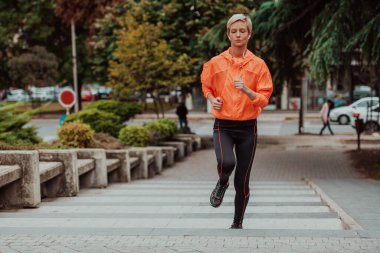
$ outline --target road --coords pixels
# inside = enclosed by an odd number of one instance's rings
[[[279,136],[294,135],[298,133],[298,120],[295,118],[289,118],[280,117],[273,113],[273,118],[269,120],[269,117],[264,117],[258,120],[258,130],[260,135]],[[57,130],[59,127],[59,118],[55,119],[34,119],[28,123],[28,126],[33,126],[37,127],[39,136],[45,141],[49,141],[57,139]],[[189,125],[192,131],[203,136],[211,136],[212,132],[213,120],[208,118],[206,119],[189,119]],[[310,119],[306,119],[304,125],[304,132],[314,134],[318,134],[322,126],[320,120],[316,118],[312,118]],[[336,123],[332,123],[332,129],[337,134],[341,134],[354,133],[354,129],[349,125],[339,125]],[[152,119],[144,119],[141,118],[133,120],[127,123],[141,125],[150,121]],[[329,133],[326,128],[324,134],[328,135]]]

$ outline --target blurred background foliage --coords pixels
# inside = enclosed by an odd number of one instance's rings
[[[307,74],[317,86],[324,87],[331,76],[341,75],[343,79],[341,83],[351,90],[352,61],[367,76],[368,82],[379,91],[380,85],[380,2],[371,0],[306,0],[302,1],[284,0],[269,1],[255,0],[193,0],[189,1],[169,0],[54,0],[34,0],[30,1],[14,0],[1,0],[0,5],[0,88],[15,87],[24,87],[32,82],[72,84],[70,22],[74,21],[76,26],[78,61],[78,75],[80,84],[91,82],[106,83],[119,91],[116,99],[120,100],[127,99],[134,92],[148,92],[154,95],[171,86],[200,87],[199,76],[203,62],[227,48],[229,44],[226,35],[226,20],[234,13],[245,13],[253,19],[253,35],[248,48],[266,61],[271,70],[277,95],[285,82],[291,86]],[[32,76],[28,75],[28,82],[19,77],[30,70],[25,66],[36,61],[36,48],[44,61],[37,64],[48,74]]]

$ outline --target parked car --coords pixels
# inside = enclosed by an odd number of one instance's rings
[[[370,107],[366,108],[360,107],[362,108],[356,108],[351,117],[352,126],[355,128],[355,119],[354,114],[358,114],[359,115],[359,119],[362,119],[364,123],[364,130],[367,132],[373,132],[380,131],[380,107],[378,103],[377,105]]]
[[[337,122],[342,125],[346,125],[352,122],[352,115],[358,108],[362,108],[366,109],[369,106],[373,105],[377,105],[379,102],[379,98],[377,97],[367,97],[360,99],[351,104],[347,106],[343,106],[338,108],[333,109],[330,113],[330,120],[334,122]]]
[[[9,90],[6,94],[6,100],[10,102],[17,102],[24,101],[22,102],[30,101],[30,97],[28,93],[25,90],[21,89],[15,89],[13,90]]]
[[[108,99],[112,98],[112,89],[108,87],[102,86],[100,86],[98,90],[98,98],[101,99]]]
[[[56,92],[56,88],[54,87],[33,87],[29,90],[32,92],[31,99],[34,101],[40,101],[44,102],[48,101],[52,101],[56,100],[57,95]]]
[[[86,87],[82,87],[81,92],[81,97],[82,101],[93,101],[95,100],[95,96],[90,88]]]

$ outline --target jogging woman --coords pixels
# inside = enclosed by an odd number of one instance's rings
[[[214,207],[219,207],[223,200],[224,194],[229,185],[229,177],[235,169],[234,184],[236,193],[235,198],[235,213],[231,228],[241,228],[250,193],[249,184],[250,173],[255,154],[257,135],[257,124],[256,120],[263,108],[267,105],[273,90],[271,75],[264,61],[247,49],[247,44],[252,33],[252,22],[248,16],[241,14],[234,14],[227,23],[227,33],[231,46],[225,51],[204,64],[201,79],[204,96],[209,100],[212,106],[212,112],[215,118],[213,134],[214,145],[217,162],[217,170],[219,179],[210,197],[210,204]]]

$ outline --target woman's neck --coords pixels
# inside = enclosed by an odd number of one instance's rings
[[[247,48],[245,47],[231,47],[230,54],[233,56],[231,57],[238,58],[244,58],[244,57],[246,53]]]

